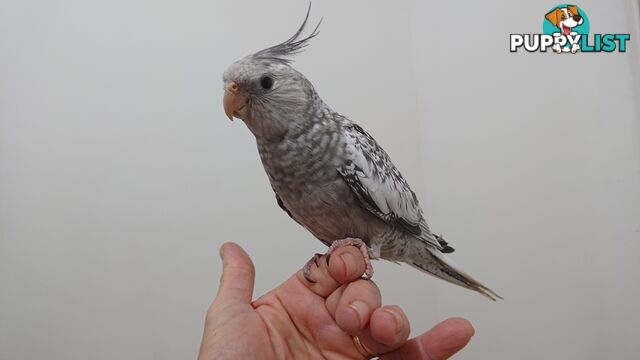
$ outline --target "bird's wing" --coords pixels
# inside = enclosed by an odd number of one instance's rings
[[[422,240],[438,249],[443,250],[437,236],[433,235],[427,225],[415,194],[387,154],[368,133],[356,124],[348,124],[345,129],[347,147],[346,160],[343,166],[338,169],[339,172],[360,200],[364,207],[383,220]]]

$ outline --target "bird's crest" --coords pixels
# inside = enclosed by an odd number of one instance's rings
[[[308,37],[301,38],[301,35],[307,24],[311,8],[311,2],[309,5],[304,21],[294,35],[282,43],[262,50],[254,54],[254,57],[264,59],[273,60],[287,64],[291,63],[293,60],[289,58],[299,53],[308,45],[310,40],[319,34],[319,27],[322,21],[322,18]]]

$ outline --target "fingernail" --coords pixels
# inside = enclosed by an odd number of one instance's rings
[[[358,318],[360,322],[359,325],[359,329],[362,329],[367,320],[368,312],[369,314],[369,309],[368,305],[364,302],[359,300],[356,300],[351,303],[348,306],[354,310],[357,314]]]
[[[402,325],[403,320],[400,316],[400,315],[389,309],[382,308],[382,311],[388,313],[394,317],[395,321],[395,333],[399,333],[402,329],[401,323]]]
[[[345,268],[345,273],[346,277],[351,277],[355,275],[356,274],[352,274],[355,272],[354,265],[356,261],[355,257],[349,252],[344,252],[340,257],[344,264]]]

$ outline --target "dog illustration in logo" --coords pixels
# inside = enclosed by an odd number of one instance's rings
[[[579,13],[578,7],[574,5],[570,5],[565,7],[555,9],[546,14],[546,19],[550,21],[554,26],[558,27],[561,31],[560,33],[554,33],[553,36],[555,37],[571,35],[577,35],[577,32],[571,30],[583,23],[584,19]],[[558,53],[570,51],[575,54],[580,48],[580,44],[572,44],[570,49],[568,48],[562,48],[557,42],[552,49]]]

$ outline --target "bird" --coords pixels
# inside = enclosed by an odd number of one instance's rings
[[[374,275],[370,259],[383,259],[398,263],[405,263],[428,274],[479,293],[494,301],[502,297],[463,271],[446,255],[454,250],[441,235],[434,234],[427,224],[416,195],[386,152],[371,135],[355,122],[335,111],[322,100],[309,80],[292,66],[293,57],[301,52],[319,32],[320,20],[310,34],[302,36],[308,23],[311,4],[299,29],[286,41],[248,55],[232,63],[223,73],[223,106],[226,116],[232,121],[237,118],[243,121],[255,138],[260,158],[275,195],[277,204],[295,221],[328,246],[327,259],[337,247],[355,245],[363,254],[366,264],[365,279]],[[313,283],[310,272],[320,255],[316,254],[304,267],[304,277]]]

